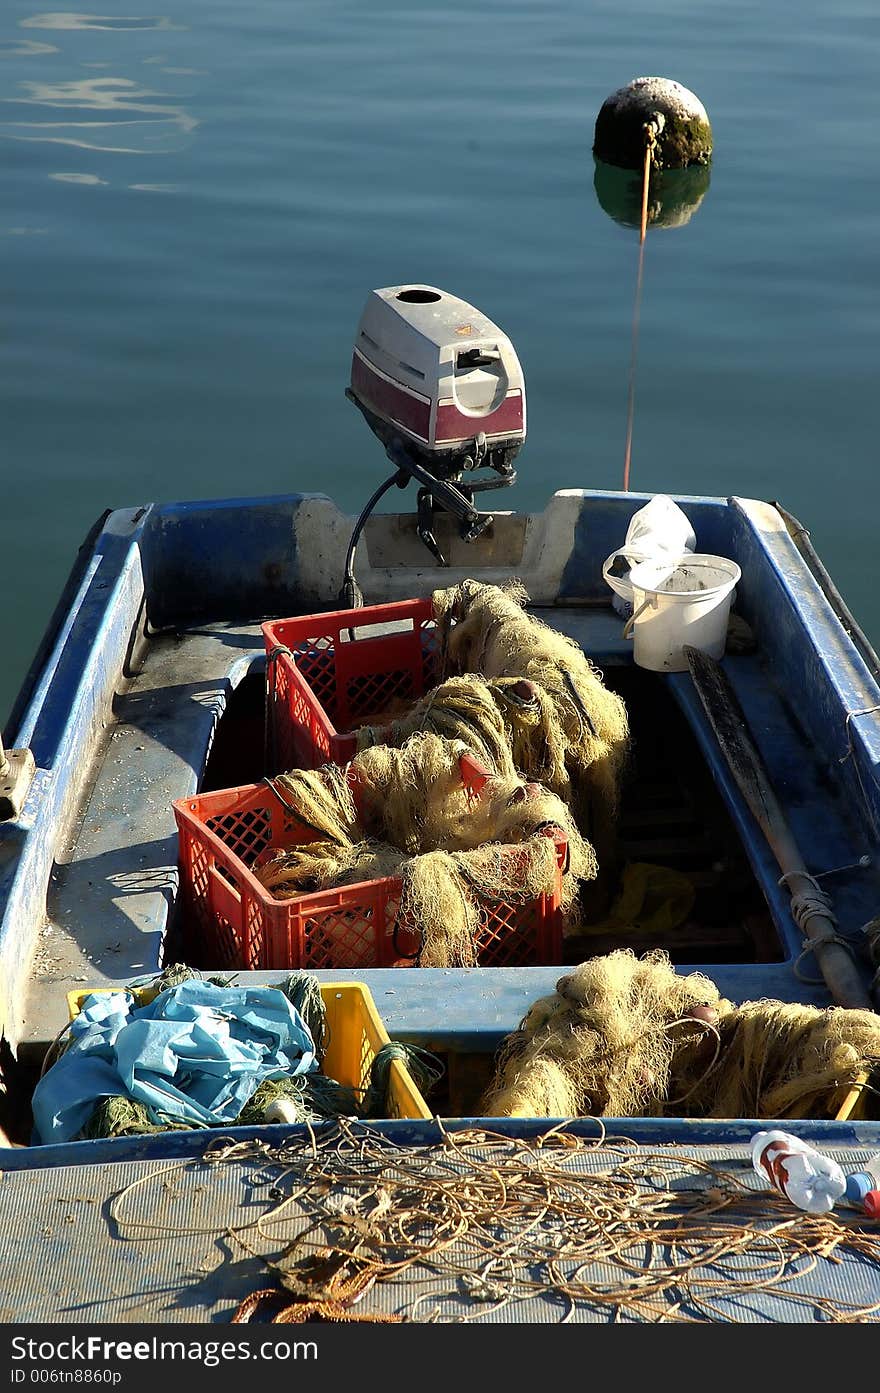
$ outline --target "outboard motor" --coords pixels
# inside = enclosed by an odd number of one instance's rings
[[[384,446],[396,470],[371,497],[356,525],[349,548],[341,600],[350,607],[360,602],[353,574],[354,549],[366,519],[388,487],[417,481],[418,534],[440,565],[447,565],[433,533],[434,510],[439,507],[457,517],[461,538],[472,542],[493,522],[492,515],[474,508],[474,494],[516,482],[513,460],[524,442],[526,431],[525,389],[521,366],[509,338],[492,321],[462,299],[428,285],[403,285],[372,291],[359,323],[352,360],[351,383],[345,394],[357,405]]]

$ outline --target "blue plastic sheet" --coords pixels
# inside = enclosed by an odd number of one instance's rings
[[[75,1138],[102,1098],[122,1094],[147,1105],[153,1122],[173,1121],[195,1126],[221,1125],[233,1121],[257,1088],[266,1079],[309,1072],[318,1068],[313,1039],[300,1014],[279,989],[220,987],[194,978],[164,991],[146,1006],[136,1006],[129,992],[87,996],[70,1027],[71,1040],[65,1052],[39,1082],[32,1098],[36,1141],[62,1142]]]

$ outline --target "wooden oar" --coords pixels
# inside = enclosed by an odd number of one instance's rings
[[[851,1008],[874,1009],[863,979],[849,949],[838,938],[826,898],[807,869],[785,817],[772,788],[765,765],[749,733],[745,715],[722,667],[705,653],[689,646],[683,647],[696,690],[736,782],[776,858],[792,899],[795,918],[814,954],[832,998],[837,1005]]]

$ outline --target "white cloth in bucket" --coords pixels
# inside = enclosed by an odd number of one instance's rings
[[[670,496],[658,494],[632,516],[623,545],[608,556],[603,566],[603,578],[623,604],[612,602],[619,613],[629,613],[633,602],[633,593],[630,575],[631,568],[641,562],[654,559],[677,558],[684,553],[696,550],[696,536],[687,516]]]

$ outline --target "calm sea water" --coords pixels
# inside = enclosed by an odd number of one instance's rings
[[[775,497],[801,517],[856,614],[876,641],[880,636],[875,534],[880,523],[876,414],[880,357],[880,206],[876,108],[880,34],[875,0],[666,0],[480,0],[397,0],[172,0],[156,15],[102,0],[103,15],[37,11],[32,0],[5,0],[0,11],[0,249],[2,448],[0,459],[0,717],[8,709],[84,533],[103,508],[163,500],[321,488],[355,512],[387,468],[380,448],[344,396],[354,330],[368,289],[407,280],[433,282],[479,305],[512,335],[526,372],[530,434],[507,506],[539,508],[557,486],[621,487],[637,233],[612,221],[596,197],[591,149],[595,116],[608,93],[643,73],[675,78],[702,98],[716,139],[710,189],[686,226],[652,230],[647,238],[631,485],[640,490]]]

